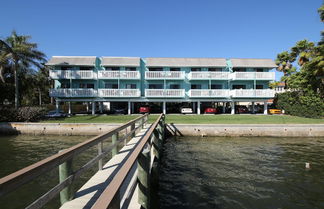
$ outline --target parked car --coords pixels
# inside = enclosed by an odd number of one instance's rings
[[[112,111],[113,114],[126,114],[126,109],[124,108],[114,108]]]
[[[207,107],[206,109],[205,107],[204,114],[216,114],[218,112],[216,108],[211,107]]]
[[[58,112],[55,110],[51,111],[50,111],[44,116],[47,118],[63,118],[68,116],[68,114],[67,114],[62,111],[58,111]]]
[[[278,109],[269,109],[269,114],[282,114],[282,110]]]
[[[244,113],[249,113],[249,111],[247,107],[242,105],[243,106],[238,105],[236,106],[235,107],[235,112],[239,114]]]
[[[192,114],[193,112],[192,108],[190,107],[181,107],[180,112],[183,114]]]
[[[152,112],[151,111],[151,110],[150,106],[146,105],[142,106],[139,108],[139,113],[143,114],[148,113]]]

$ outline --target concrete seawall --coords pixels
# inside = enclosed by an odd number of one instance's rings
[[[324,137],[324,124],[245,124],[198,124],[169,124],[168,129],[173,135],[194,136],[258,136],[281,137]]]
[[[167,129],[173,134],[187,136],[260,136],[283,137],[324,137],[324,124],[245,124],[198,124],[168,124]],[[0,123],[0,134],[26,134],[43,135],[47,134],[52,135],[97,135],[111,130],[121,125],[122,124],[92,123]]]

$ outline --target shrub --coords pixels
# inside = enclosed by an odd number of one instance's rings
[[[293,91],[294,92],[288,92],[277,94],[275,101],[275,105],[279,108],[285,110],[285,113],[288,114],[296,116],[306,117],[313,118],[322,118],[324,115],[324,99],[319,97],[319,95],[317,95],[311,92]]]
[[[30,122],[37,121],[43,118],[46,112],[46,109],[41,107],[21,107],[16,110],[17,109],[5,107],[4,108],[0,108],[0,121],[5,122]]]

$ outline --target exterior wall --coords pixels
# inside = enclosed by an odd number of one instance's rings
[[[211,85],[221,85],[221,89],[232,90],[234,85],[245,85],[247,89],[256,89],[256,85],[262,85],[262,89],[269,89],[269,80],[256,80],[252,79],[246,80],[247,79],[236,80],[229,78],[228,80],[202,79],[201,80],[195,79],[190,80],[189,75],[192,72],[190,67],[180,67],[180,71],[185,72],[185,79],[153,79],[155,80],[145,79],[145,72],[149,71],[149,67],[147,67],[145,59],[140,59],[139,67],[136,67],[136,71],[140,72],[140,79],[104,79],[96,77],[98,71],[106,70],[101,64],[100,58],[97,58],[92,70],[96,73],[93,79],[57,79],[54,83],[54,88],[57,89],[61,88],[62,83],[71,83],[70,88],[80,88],[79,84],[93,84],[95,90],[100,89],[105,89],[105,84],[118,84],[118,89],[126,89],[127,84],[136,84],[136,89],[140,90],[140,98],[139,96],[127,98],[125,97],[119,99],[124,102],[126,98],[130,101],[155,101],[160,98],[145,98],[145,90],[148,89],[150,84],[161,84],[162,89],[171,89],[172,85],[179,85],[179,89],[185,89],[185,97],[171,98],[174,101],[195,101],[199,100],[222,101],[236,101],[243,100],[247,101],[251,100],[255,101],[256,98],[251,97],[251,98],[244,97],[244,98],[237,99],[229,97],[225,98],[220,97],[218,98],[212,97],[202,98],[194,98],[189,96],[189,92],[192,84],[200,85],[202,90],[211,89]],[[110,98],[108,97],[104,98],[96,96],[90,98],[80,97],[78,101],[97,100],[101,102],[103,98],[106,101],[118,101],[119,97]],[[227,59],[227,68],[220,68],[224,72],[230,72],[232,75],[233,69],[231,61]],[[256,72],[256,70],[261,68],[246,68],[246,72]],[[80,66],[71,66],[71,71],[76,71],[80,70]],[[161,67],[163,71],[169,72],[171,68],[169,67]],[[161,101],[165,100],[167,101],[171,99],[161,95],[160,99]],[[201,72],[208,72],[208,67],[201,67]],[[126,66],[115,66],[120,68],[121,72],[126,70]],[[61,70],[61,66],[53,66],[53,70]],[[259,98],[259,101],[264,101],[272,97]],[[67,97],[62,97],[58,99],[62,101],[70,99]],[[268,72],[271,70],[267,68],[262,68],[263,72]]]

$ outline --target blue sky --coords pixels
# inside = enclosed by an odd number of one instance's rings
[[[0,38],[7,37],[14,28],[20,34],[32,35],[32,41],[39,43],[39,49],[46,53],[48,57],[60,55],[125,56],[152,57],[214,57],[237,58],[275,58],[278,53],[289,49],[298,41],[304,39],[311,41],[318,41],[324,24],[320,22],[317,10],[321,6],[322,0],[221,0],[120,0],[92,1],[61,0],[49,1],[31,0],[27,1],[15,0],[1,2],[0,25]],[[277,80],[281,75],[277,73]]]

